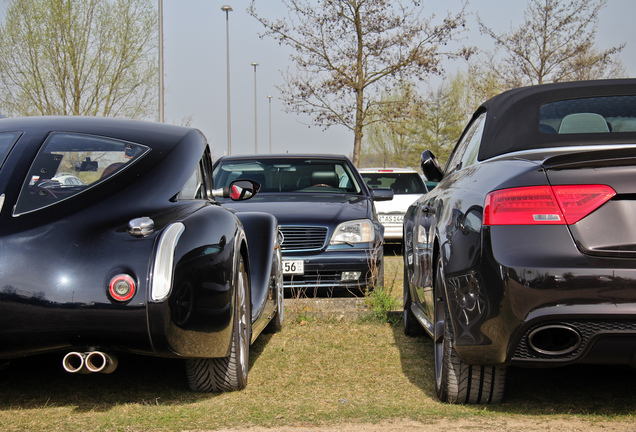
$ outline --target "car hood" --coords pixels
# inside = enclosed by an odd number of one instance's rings
[[[280,225],[294,224],[299,225],[317,225],[326,226],[339,224],[344,221],[368,218],[372,219],[372,212],[370,208],[370,198],[358,195],[326,194],[274,194],[262,193],[249,200],[240,202],[223,201],[223,206],[240,212],[253,211],[272,213],[278,220]]]

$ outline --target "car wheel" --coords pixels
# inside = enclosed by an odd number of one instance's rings
[[[235,310],[231,341],[230,356],[222,358],[186,360],[186,367],[189,387],[194,391],[201,392],[226,392],[244,389],[247,384],[249,361],[249,350],[251,339],[251,317],[249,291],[249,280],[242,256],[239,262],[235,288]]]
[[[405,335],[413,337],[417,336],[421,336],[424,332],[423,328],[417,320],[411,309],[412,300],[411,300],[408,279],[408,272],[405,267],[404,271],[403,286],[404,286],[403,295],[403,308],[404,330]]]
[[[444,296],[443,283],[444,285],[442,262],[438,260],[435,284],[434,329],[434,351],[435,387],[438,398],[443,402],[462,404],[493,404],[500,403],[503,397],[505,384],[506,368],[502,366],[469,365],[463,362],[454,347],[454,334]]]

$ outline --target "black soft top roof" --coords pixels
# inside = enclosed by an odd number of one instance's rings
[[[550,102],[572,99],[609,96],[636,95],[636,79],[616,79],[610,80],[580,81],[539,85],[514,89],[500,94],[483,103],[473,116],[473,119],[487,110],[487,114],[483,137],[479,153],[479,161],[500,155],[521,150],[577,145],[610,144],[619,144],[636,143],[636,133],[620,133],[552,134],[540,133],[539,126],[540,107]]]

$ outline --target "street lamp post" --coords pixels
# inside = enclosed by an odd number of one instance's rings
[[[230,155],[231,153],[231,125],[230,102],[230,59],[229,36],[229,12],[233,10],[229,5],[225,5],[221,7],[221,10],[225,12],[226,16],[226,47],[227,83],[227,154]]]
[[[256,62],[252,62],[251,64],[254,68],[254,112],[255,144],[255,154],[259,153],[258,152],[257,141],[257,86],[256,73],[256,69],[259,64]]]
[[[271,117],[271,109],[272,95],[268,95],[267,98],[268,98],[269,106],[269,152],[271,155],[272,151],[272,136]]]
[[[158,0],[159,30],[159,51],[158,55],[159,69],[159,96],[158,94],[159,102],[159,122],[164,122],[164,71],[163,48],[163,0]]]

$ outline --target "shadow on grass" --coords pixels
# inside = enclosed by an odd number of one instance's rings
[[[509,367],[505,394],[503,404],[484,407],[489,411],[505,414],[548,415],[566,414],[571,415],[581,414],[606,416],[625,415],[633,415],[636,411],[636,369],[626,366],[572,365],[555,368],[527,368]],[[413,338],[405,336],[402,325],[398,325],[393,327],[395,342],[400,351],[403,373],[412,383],[422,389],[426,394],[435,399],[433,364],[433,342],[428,336]]]
[[[116,371],[110,374],[69,374],[62,369],[62,354],[47,354],[13,360],[7,368],[0,371],[0,410],[33,409],[52,407],[73,407],[78,412],[106,412],[115,406],[127,404],[154,405],[183,405],[218,397],[217,393],[194,393],[188,389],[184,360],[151,357],[128,354],[118,354],[119,365]],[[272,334],[261,334],[250,349],[250,370],[259,358]]]

